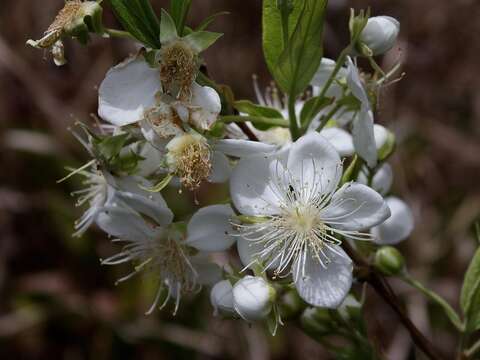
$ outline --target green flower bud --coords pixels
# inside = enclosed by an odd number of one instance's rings
[[[282,295],[279,300],[279,307],[282,319],[294,318],[298,314],[305,308],[305,304],[298,294],[296,290],[291,289],[283,294]]]
[[[330,313],[328,309],[323,308],[319,308],[309,307],[302,314],[300,319],[303,330],[309,335],[314,338],[317,338],[328,335],[331,335],[334,329],[332,327],[332,321]]]
[[[379,249],[376,253],[375,258],[375,264],[376,268],[380,270],[384,275],[392,276],[400,274],[403,270],[405,265],[405,261],[403,256],[396,248],[389,246],[384,246]]]

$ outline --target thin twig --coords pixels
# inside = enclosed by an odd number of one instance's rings
[[[398,298],[384,277],[377,273],[373,267],[346,242],[343,242],[343,246],[345,250],[355,263],[359,266],[361,275],[357,280],[367,282],[377,293],[392,309],[397,315],[402,323],[409,332],[412,339],[415,344],[429,359],[434,360],[442,359],[433,345],[418,329],[409,318],[403,309]]]

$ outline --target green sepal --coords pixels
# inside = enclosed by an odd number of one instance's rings
[[[177,28],[175,22],[170,15],[163,8],[161,11],[160,31],[159,40],[162,45],[174,40],[178,39]]]
[[[184,40],[198,53],[202,52],[215,43],[223,34],[214,32],[204,31],[196,31],[184,37]]]
[[[385,143],[378,151],[378,157],[379,161],[384,161],[390,157],[393,153],[395,149],[396,145],[396,141],[395,136],[392,132],[387,129],[388,132],[387,139]]]
[[[172,179],[174,175],[172,174],[168,174],[160,181],[155,185],[152,187],[146,187],[139,185],[143,190],[156,193],[161,191],[169,184]]]

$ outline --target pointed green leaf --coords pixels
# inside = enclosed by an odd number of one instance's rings
[[[466,272],[461,292],[460,302],[462,310],[466,318],[467,322],[470,326],[467,325],[468,329],[472,327],[473,323],[477,322],[477,327],[480,323],[480,247],[475,253]]]
[[[130,134],[125,133],[119,135],[113,136],[109,136],[105,137],[100,141],[95,143],[95,149],[98,153],[102,157],[107,160],[111,159],[119,154],[122,149],[125,145]]]
[[[218,17],[224,15],[228,15],[231,13],[227,11],[222,11],[211,15],[202,21],[202,23],[194,30],[196,31],[200,31],[204,30]]]
[[[295,1],[289,0],[263,0],[263,13],[262,17],[263,35],[262,39],[264,56],[270,73],[275,77],[275,67],[278,60],[285,47],[285,45],[293,32],[296,23],[301,12],[304,0],[299,0]]]
[[[309,123],[311,118],[315,117],[320,111],[329,105],[331,105],[334,99],[325,97],[321,98],[316,97],[312,97],[306,101],[302,108],[300,115],[300,122],[303,127]]]
[[[160,40],[161,44],[164,44],[169,42],[178,38],[177,29],[174,21],[170,15],[169,15],[163,8],[161,12],[160,33]]]
[[[246,100],[235,101],[234,105],[235,109],[242,113],[247,114],[252,117],[256,117],[278,119],[283,119],[281,112],[276,109],[258,105]],[[266,130],[272,127],[276,124],[268,124],[260,122],[253,122],[255,127],[261,130]]]
[[[155,15],[148,0],[109,0],[116,16],[124,28],[126,30],[134,37],[141,42],[151,48],[160,48],[160,43],[158,39],[159,27],[158,20]]]
[[[245,113],[252,116],[259,116],[271,118],[283,118],[282,113],[276,109],[255,104],[248,100],[238,100],[240,101],[235,101],[234,106],[239,112]]]
[[[199,32],[194,32],[186,36],[184,39],[186,41],[194,48],[197,53],[199,53],[205,50],[218,40],[223,34],[219,33],[204,31],[197,31]]]
[[[274,76],[281,89],[291,97],[295,97],[305,90],[309,84],[320,64],[323,52],[322,45],[322,39],[323,27],[327,1],[325,0],[304,0],[304,6],[293,33],[288,42],[287,46],[282,52],[274,70]]]
[[[170,5],[170,12],[173,19],[176,25],[177,31],[180,36],[183,36],[183,34],[185,23],[191,4],[192,0],[171,0]]]

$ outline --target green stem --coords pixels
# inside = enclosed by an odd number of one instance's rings
[[[382,68],[378,65],[372,56],[369,56],[368,59],[371,66],[375,71],[382,75],[382,78],[386,77],[386,75]]]
[[[231,115],[222,115],[224,116],[219,116],[219,120],[225,123],[240,122],[246,122],[248,121],[254,123],[258,123],[279,126],[284,127],[288,127],[289,125],[288,121],[284,119],[280,118],[272,118],[257,116],[251,116]]]
[[[106,28],[105,31],[105,33],[109,35],[110,37],[125,38],[130,39],[134,39],[134,38],[129,32],[120,30]]]
[[[444,299],[434,292],[428,289],[422,284],[418,281],[414,279],[408,274],[404,274],[400,276],[401,281],[402,280],[421,292],[428,298],[435,303],[441,306],[445,313],[448,318],[458,331],[463,332],[464,330],[464,326],[455,310],[447,303]]]
[[[305,128],[308,128],[309,125],[318,111],[322,104],[322,100],[333,82],[335,80],[336,76],[342,67],[345,62],[347,56],[351,53],[352,45],[350,44],[344,49],[343,49],[338,58],[335,66],[330,76],[325,84],[322,89],[310,111],[307,117],[308,121],[306,123]]]
[[[335,106],[330,110],[330,112],[325,115],[320,119],[320,123],[318,127],[317,126],[317,131],[320,132],[331,118],[336,114],[341,107],[343,107],[343,104],[337,102]]]
[[[296,115],[295,106],[295,97],[291,96],[288,100],[288,107],[290,126],[290,130],[291,136],[293,141],[297,140],[301,135],[299,129]]]

